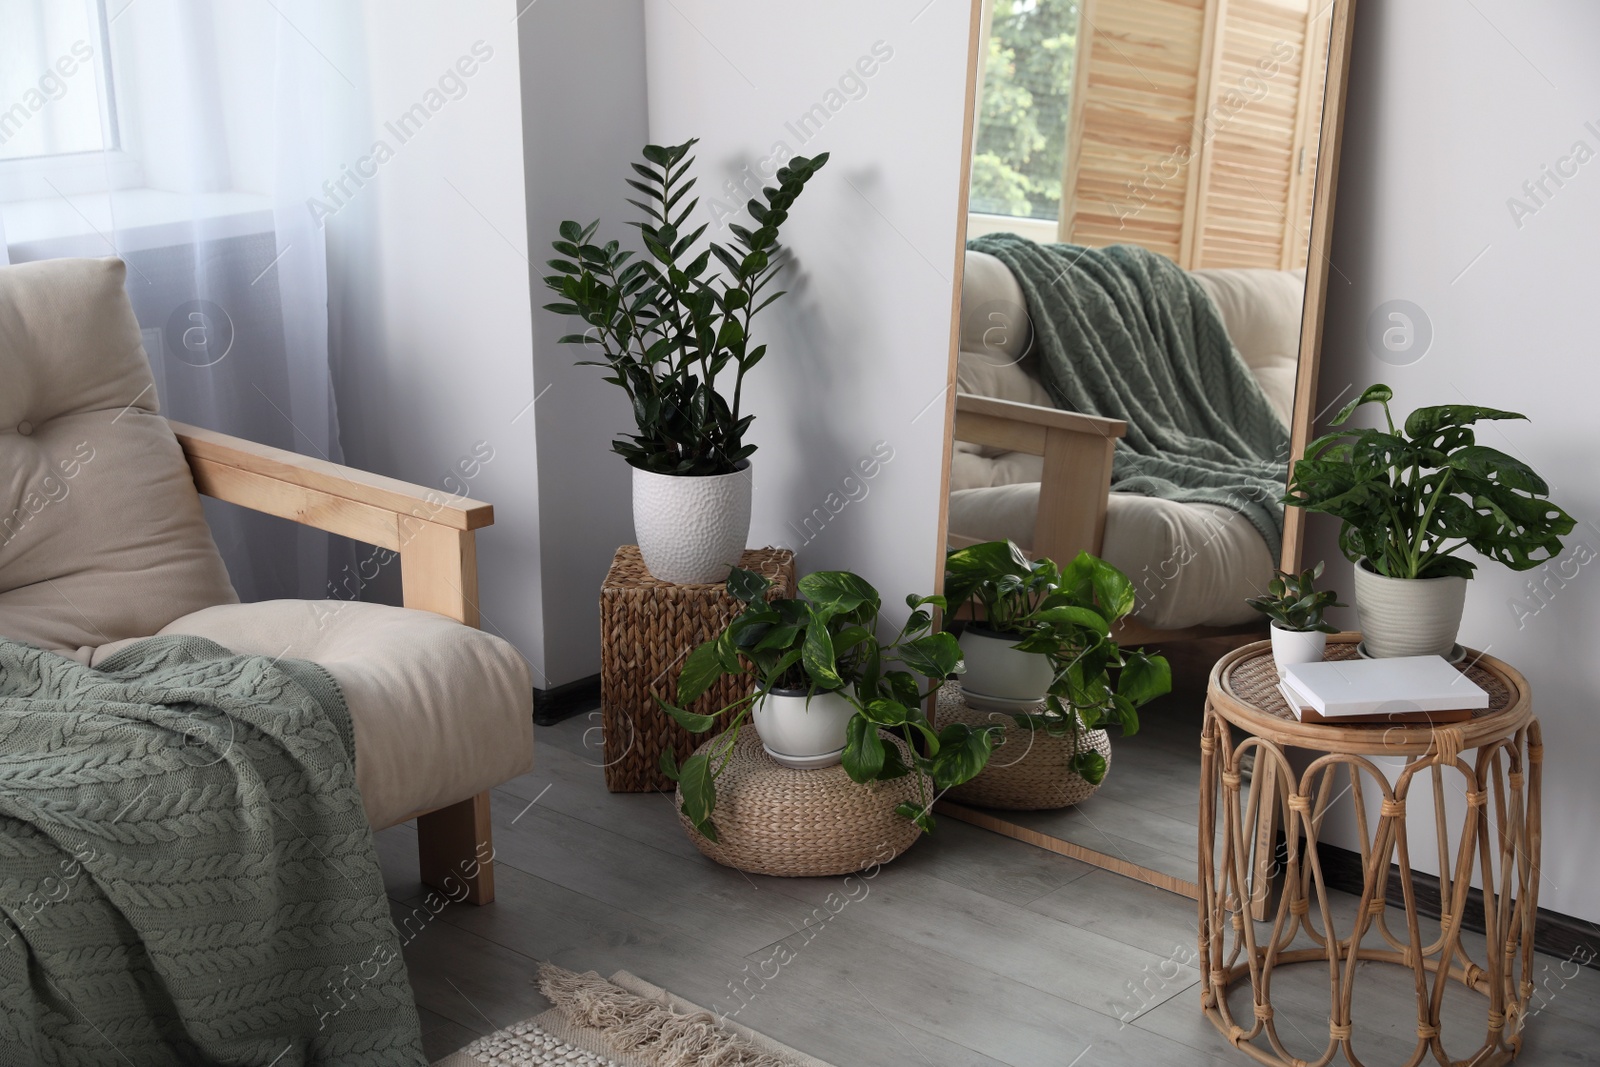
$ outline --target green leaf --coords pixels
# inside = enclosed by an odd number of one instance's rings
[[[870,584],[855,574],[845,571],[821,571],[807,574],[798,581],[799,591],[815,604],[833,614],[845,614],[853,612],[864,605],[869,605],[872,613],[876,613],[880,604],[879,594]]]
[[[911,821],[924,832],[931,833],[936,827],[932,816],[926,809],[916,803],[907,801],[899,804],[894,808],[895,812]]]
[[[1098,786],[1102,783],[1108,768],[1105,759],[1097,752],[1090,749],[1080,750],[1071,760],[1071,769],[1090,784]]]
[[[963,661],[961,650],[956,638],[947,632],[924,635],[897,647],[894,653],[909,669],[931,680],[942,681],[962,667]]]
[[[677,691],[678,699],[684,703],[691,703],[702,695],[709,687],[726,673],[725,662],[718,649],[716,641],[712,640],[701,644],[689,653],[678,676]]]
[[[756,572],[733,567],[726,581],[726,586],[728,593],[745,604],[763,600],[772,584],[768,578]]]
[[[1118,680],[1117,693],[1136,706],[1140,706],[1155,698],[1170,693],[1172,682],[1170,665],[1164,657],[1147,655],[1142,649],[1125,653],[1125,661]]]
[[[826,616],[812,610],[802,649],[802,661],[807,673],[819,688],[829,690],[841,687],[846,683],[837,670],[834,650]]]
[[[842,763],[847,774],[853,782],[862,783],[875,780],[885,765],[885,746],[876,725],[864,715],[857,713],[847,723],[847,743],[842,756]]]
[[[663,749],[658,760],[658,766],[670,781],[678,782],[680,775],[673,750],[669,747]]]
[[[938,735],[939,745],[937,755],[933,757],[933,778],[939,789],[948,789],[969,781],[982,771],[991,756],[997,730],[993,728],[974,728],[964,723],[952,723],[941,730]]]
[[[716,841],[716,830],[711,820],[716,798],[714,780],[709,755],[702,753],[696,753],[688,758],[681,767],[677,781],[679,792],[682,798],[681,810],[703,835]]]
[[[1335,426],[1344,424],[1358,408],[1366,404],[1375,402],[1386,405],[1393,397],[1393,390],[1385,384],[1375,384],[1366,388],[1360,396],[1345,406],[1330,423]]]
[[[868,703],[862,715],[877,725],[885,727],[894,727],[906,723],[910,716],[909,710],[897,701],[886,699],[877,699]]]
[[[716,716],[695,713],[668,703],[656,694],[652,694],[661,708],[672,718],[691,733],[703,733],[711,729],[716,723]]]

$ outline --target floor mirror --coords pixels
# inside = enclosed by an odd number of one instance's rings
[[[968,86],[972,144],[957,282],[960,312],[950,376],[944,543],[949,548],[1008,538],[1029,555],[1066,562],[1085,550],[1117,566],[1136,586],[1136,607],[1115,633],[1119,643],[1164,654],[1174,667],[1173,690],[1142,709],[1138,734],[1112,738],[1107,774],[1092,795],[1068,806],[1036,808],[1024,797],[988,806],[953,793],[940,803],[944,814],[1181,894],[1196,896],[1200,727],[1209,667],[1228,648],[1267,636],[1264,621],[1244,600],[1300,561],[1304,515],[1275,504],[1290,461],[1302,452],[1312,428],[1353,0],[976,0]],[[1241,445],[1272,474],[1240,486],[1164,467],[1163,442],[1179,441],[1188,455],[1210,456],[1192,438],[1209,435],[1225,454]],[[1031,732],[1011,729],[992,762],[1007,767],[1030,752]],[[1247,404],[1222,393],[1250,392]]]

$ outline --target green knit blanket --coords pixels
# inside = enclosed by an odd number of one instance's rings
[[[354,774],[352,722],[337,684],[320,667],[304,662],[237,655],[200,638],[172,636],[137,642],[92,669],[59,655],[0,638],[0,1065],[423,1065],[418,1020]]]
[[[1275,559],[1280,551],[1288,449],[1288,432],[1230,340],[1216,308],[1195,279],[1166,257],[1130,244],[1093,248],[1064,244],[1041,245],[1013,234],[990,234],[972,240],[967,247],[999,257],[1017,279],[1027,302],[1044,386],[1061,409],[1125,420],[1129,426],[1114,455],[1112,486],[1117,491],[1181,501],[1221,505],[1245,517],[1261,533]]]

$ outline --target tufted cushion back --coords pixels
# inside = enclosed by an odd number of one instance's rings
[[[123,287],[126,265],[113,259],[60,259],[0,268],[0,634],[50,649],[72,651],[129,637],[152,635],[174,619],[204,607],[238,601],[206,524],[186,460],[158,407],[154,384],[133,310]]]

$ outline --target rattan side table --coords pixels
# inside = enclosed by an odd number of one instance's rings
[[[699,741],[658,707],[654,695],[675,702],[682,661],[695,646],[717,635],[744,607],[721,583],[680,585],[658,580],[646,570],[637,545],[619,547],[601,589],[601,702],[605,782],[610,792],[666,791],[675,788],[658,767],[662,751],[671,749],[679,763],[692,753]],[[768,598],[793,597],[795,585],[794,553],[786,548],[746,549],[739,566],[771,579]],[[731,675],[715,684],[689,709],[704,714],[714,713],[748,691],[748,681]]]
[[[1490,706],[1467,721],[1449,725],[1329,725],[1298,722],[1281,697],[1269,642],[1257,642],[1228,653],[1211,672],[1201,744],[1199,944],[1203,1010],[1223,1036],[1258,1062],[1289,1067],[1321,1067],[1340,1052],[1359,1066],[1351,1007],[1359,962],[1376,961],[1405,967],[1415,976],[1417,1045],[1406,1067],[1428,1060],[1479,1067],[1509,1063],[1520,1045],[1520,1029],[1530,995],[1539,863],[1541,740],[1525,679],[1509,665],[1470,649],[1458,669],[1490,694]],[[1391,930],[1385,897],[1391,862],[1410,869],[1405,805],[1417,777],[1430,779],[1444,912],[1437,937],[1423,937],[1410,880],[1401,876],[1403,928]],[[1281,1042],[1270,995],[1276,966],[1317,961],[1328,966],[1331,998],[1325,1050],[1315,1059],[1297,1058]],[[1316,848],[1324,813],[1348,792],[1362,840],[1364,885],[1350,929],[1340,936]],[[1440,1023],[1445,982],[1456,981],[1487,998],[1487,1037],[1464,1056],[1447,1053]],[[1286,830],[1281,897],[1254,919],[1250,903],[1265,899],[1263,882],[1279,874],[1256,863],[1254,834],[1265,805],[1275,806]],[[1472,961],[1460,935],[1471,880],[1480,877],[1487,950],[1484,960]],[[1243,979],[1251,987],[1253,1018],[1237,1023],[1226,999],[1229,987]],[[1359,634],[1330,636],[1326,659],[1354,659]],[[1405,758],[1391,782],[1370,756]],[[1292,748],[1315,756],[1297,777],[1285,753]],[[1300,1019],[1294,1029],[1315,1034],[1324,1020]],[[1453,834],[1447,810],[1459,808]],[[1249,774],[1241,760],[1254,753]]]

